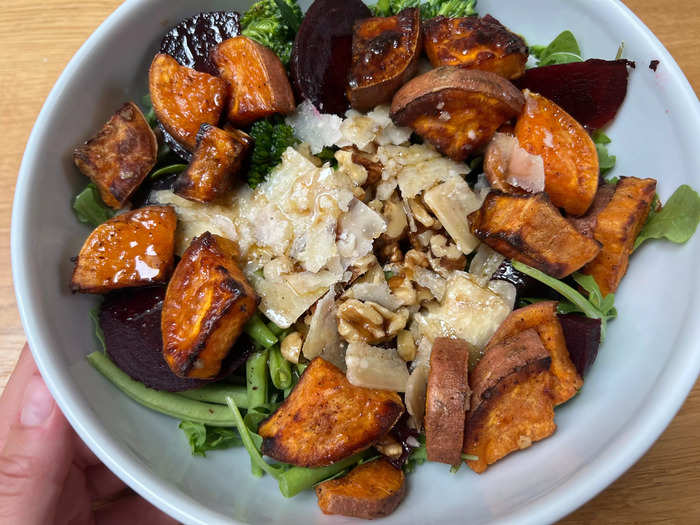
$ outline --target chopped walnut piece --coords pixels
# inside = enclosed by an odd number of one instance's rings
[[[352,152],[352,161],[356,164],[362,165],[367,170],[367,177],[366,184],[373,185],[381,180],[383,167],[381,163],[377,160],[377,156],[360,151],[355,148],[351,148]]]
[[[401,308],[394,312],[376,303],[369,301],[364,302],[356,299],[347,299],[338,306],[338,332],[347,342],[363,342],[371,344],[389,340],[405,327],[408,320],[409,312],[407,308]]]
[[[374,446],[379,453],[383,455],[392,459],[397,459],[401,456],[403,452],[403,448],[401,444],[394,438],[387,434],[378,442]]]
[[[435,258],[439,259],[439,265],[448,270],[464,270],[466,263],[466,257],[458,247],[453,243],[449,243],[448,239],[444,235],[438,234],[430,237],[430,249]]]
[[[292,363],[298,363],[303,341],[299,332],[295,331],[285,337],[280,346],[282,356],[288,361]]]

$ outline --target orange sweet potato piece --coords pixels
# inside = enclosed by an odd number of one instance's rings
[[[405,479],[403,471],[392,466],[390,462],[383,457],[358,466],[353,469],[345,476],[323,482],[316,487],[319,508],[326,514],[336,514],[358,518],[369,519],[381,518],[390,514],[398,507],[405,495]]]
[[[149,90],[154,110],[158,119],[168,133],[189,151],[194,151],[198,132],[202,124],[217,125],[228,98],[228,87],[225,81],[217,77],[179,65],[176,60],[167,54],[160,53],[155,56],[149,71]]]
[[[315,358],[307,368],[292,392],[274,414],[260,424],[258,432],[263,438],[262,451],[265,455],[292,465],[307,467],[317,467],[329,465],[367,448],[382,438],[394,425],[404,411],[402,400],[395,392],[358,387],[351,384],[341,370],[321,358]]]
[[[494,387],[488,391],[489,400],[481,403],[478,408],[470,412],[465,431],[464,453],[475,456],[478,460],[466,460],[467,465],[476,473],[483,473],[489,465],[515,451],[527,448],[533,443],[551,435],[555,430],[553,403],[549,392],[551,377],[546,371],[546,365],[541,361],[526,365],[503,379]]]
[[[587,132],[578,122],[555,103],[538,94],[525,90],[526,101],[524,110],[516,123],[515,133],[521,147],[533,155],[540,155],[544,161],[545,177],[545,190],[556,207],[564,208],[570,215],[583,215],[591,205],[596,194],[599,180],[599,163],[595,145]]]
[[[216,377],[220,371],[221,363],[242,331],[245,323],[254,315],[257,305],[257,296],[234,260],[240,255],[236,244],[225,238],[206,232],[193,240],[182,256],[168,285],[164,301],[161,322],[164,358],[173,372],[180,377],[208,379]]]
[[[156,137],[138,106],[131,101],[122,105],[97,134],[97,135],[75,149],[73,155],[74,162],[80,171],[95,183],[105,204],[115,209],[122,208],[156,163],[158,146]]]
[[[192,161],[186,170],[179,175],[174,184],[173,189],[175,193],[189,200],[205,203],[213,200],[230,189],[233,181],[233,176],[240,170],[243,163],[253,142],[252,138],[244,132],[235,129],[227,131],[204,123],[200,129],[197,148],[194,154]]]
[[[363,111],[369,110],[380,104],[390,102],[395,92],[416,73],[422,48],[420,13],[419,8],[409,8],[401,11],[398,15],[390,17],[377,17],[360,20],[354,26],[352,49],[352,58],[348,91],[348,98],[353,108]]]
[[[456,66],[493,72],[509,79],[515,79],[523,75],[528,57],[528,47],[521,37],[511,32],[496,19],[489,14],[482,18],[475,17],[449,18],[438,16],[423,23],[425,51],[434,67],[447,66]]]
[[[111,290],[166,282],[172,271],[174,260],[174,247],[177,218],[173,209],[168,206],[147,206],[116,216],[97,227],[86,240],[77,258],[71,282],[71,290],[88,293],[106,293]]]
[[[457,161],[463,161],[474,151],[484,147],[503,123],[519,115],[525,102],[522,93],[503,77],[489,72],[447,66],[432,70],[409,81],[394,96],[391,107],[391,117],[396,125],[410,127],[442,153]]]
[[[507,257],[512,258],[539,269],[555,278],[563,278],[577,270],[596,257],[601,248],[597,242],[579,233],[570,222],[564,219],[545,194],[511,195],[492,190],[487,196],[481,208],[469,215],[470,228],[473,234],[494,249]]]
[[[470,346],[466,341],[458,339],[438,338],[434,341],[430,358],[430,369],[426,394],[426,409],[424,422],[426,437],[426,448],[428,460],[454,465],[460,464],[466,413],[469,403],[469,388],[467,374]]]
[[[656,181],[650,178],[642,179],[631,177],[622,177],[616,187],[612,198],[604,209],[598,214],[596,225],[593,231],[594,238],[603,245],[598,256],[584,268],[583,272],[593,276],[603,296],[615,292],[627,270],[629,258],[635,241],[647,219],[656,190]]]
[[[228,109],[228,120],[236,126],[246,126],[257,120],[279,113],[288,114],[294,111],[295,105],[293,93],[284,66],[276,54],[269,49],[246,37],[238,36],[221,42],[212,52],[211,56],[219,71],[221,77],[231,85],[231,98]]]
[[[552,388],[552,394],[555,405],[564,403],[576,394],[583,384],[583,380],[577,371],[570,357],[566,344],[563,331],[556,312],[557,305],[556,301],[546,301],[533,304],[513,311],[504,321],[488,343],[487,348],[499,344],[506,340],[526,331],[534,330],[547,350],[552,360],[550,370],[553,377]]]

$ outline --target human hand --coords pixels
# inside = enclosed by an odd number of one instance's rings
[[[128,523],[132,525],[162,525],[177,523],[131,491],[95,457],[74,432],[56,404],[38,371],[26,344],[17,365],[0,400],[0,522],[4,525],[86,524],[105,525]]]

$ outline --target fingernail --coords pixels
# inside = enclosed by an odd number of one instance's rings
[[[30,427],[34,427],[41,426],[49,417],[54,407],[55,403],[51,394],[40,376],[36,375],[30,379],[24,392],[23,401],[20,417],[20,422],[23,426]]]

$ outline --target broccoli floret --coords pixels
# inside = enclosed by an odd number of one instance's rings
[[[379,0],[377,4],[371,8],[375,16],[392,16],[407,8],[420,7],[421,11],[421,18],[426,19],[433,18],[437,16],[443,16],[452,18],[470,16],[476,14],[475,8],[477,0],[428,0],[424,2],[420,0]]]
[[[278,55],[283,64],[288,65],[295,36],[303,17],[301,9],[295,0],[260,0],[251,6],[241,19],[241,34],[269,48]]]
[[[247,176],[249,187],[254,188],[265,181],[272,169],[280,163],[283,152],[289,147],[295,145],[300,141],[294,136],[292,127],[285,124],[280,117],[273,117],[268,119],[261,120],[253,124],[249,133],[255,141]]]

